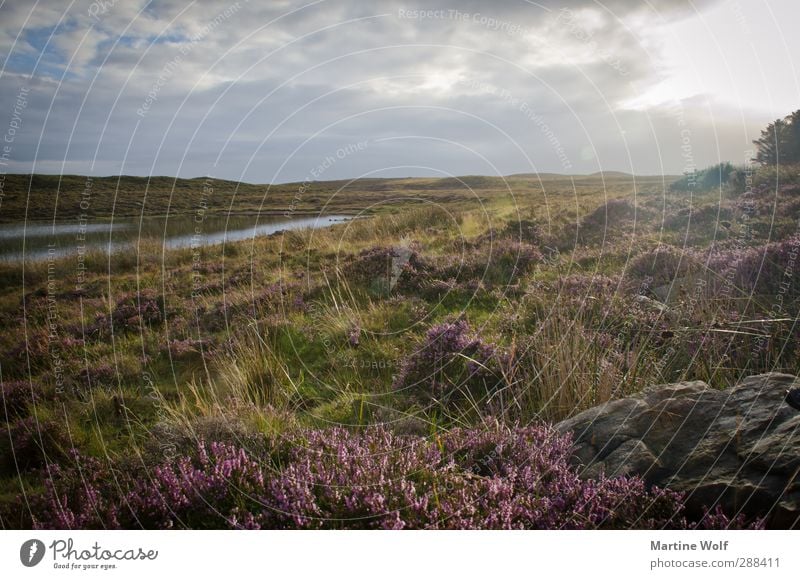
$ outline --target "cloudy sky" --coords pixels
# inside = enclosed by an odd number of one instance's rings
[[[4,172],[212,176],[261,183],[374,176],[505,174],[528,172],[588,173],[601,170],[671,175],[724,160],[740,163],[750,156],[751,143],[765,124],[800,107],[800,79],[792,57],[800,54],[798,0],[542,0],[460,1],[372,0],[260,1],[110,0],[38,1],[4,0],[0,8],[0,130],[4,135]]]

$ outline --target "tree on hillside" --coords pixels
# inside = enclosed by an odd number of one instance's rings
[[[791,164],[800,162],[800,109],[782,119],[778,119],[767,126],[761,133],[761,137],[753,141],[757,149],[756,155],[753,160],[763,165]]]
[[[797,110],[787,117],[789,123],[789,127],[788,131],[789,135],[789,140],[793,147],[794,163],[800,162],[800,110]]]

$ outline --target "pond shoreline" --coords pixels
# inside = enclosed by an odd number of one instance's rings
[[[343,215],[350,216],[354,219],[365,211],[355,209],[342,209],[330,214],[322,214],[318,211],[299,210],[291,211],[287,210],[241,211],[232,212],[207,210],[204,214],[205,217],[221,217],[225,216],[236,217],[284,217],[288,218],[297,217],[312,217],[316,216],[325,217],[331,215]],[[183,211],[176,213],[158,213],[142,215],[141,213],[117,213],[114,218],[88,215],[86,219],[91,222],[110,223],[118,218],[128,220],[136,218],[155,219],[185,217],[192,217],[196,215],[195,211]],[[27,223],[40,225],[45,224],[62,224],[80,222],[82,218],[76,215],[60,219],[38,219],[34,218],[26,220],[13,219],[8,220],[0,216],[0,227]],[[371,213],[360,218],[370,217]]]
[[[190,214],[158,217],[122,218],[111,220],[73,220],[0,224],[0,261],[8,263],[31,263],[100,251],[107,254],[114,253],[137,246],[144,241],[163,245],[165,251],[227,244],[275,235],[292,230],[319,229],[358,219],[348,214],[333,214],[327,215],[294,213],[291,217],[262,213],[257,215],[203,215],[201,220]]]

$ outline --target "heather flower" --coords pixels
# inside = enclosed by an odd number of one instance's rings
[[[207,445],[200,442],[196,457],[184,456],[170,463],[157,466],[146,479],[137,481],[126,495],[124,501],[136,521],[147,528],[171,528],[177,526],[189,526],[195,528],[215,528],[226,525],[225,521],[235,520],[237,514],[264,486],[264,473],[259,462],[242,449],[223,443],[211,443]]]
[[[112,325],[115,330],[137,329],[143,324],[151,325],[162,321],[162,311],[163,301],[153,290],[145,289],[139,292],[127,294],[118,299],[111,316]]]
[[[0,438],[0,474],[5,476],[16,475],[21,472],[41,467],[50,462],[57,461],[63,458],[65,451],[70,447],[70,439],[63,424],[54,420],[38,419],[34,416],[27,416],[16,420],[4,428],[5,432]]]
[[[116,368],[113,364],[103,362],[95,365],[81,368],[80,373],[80,382],[86,389],[97,388],[111,388],[117,385],[119,379]]]
[[[395,389],[408,389],[411,394],[443,402],[455,397],[469,396],[478,400],[485,399],[488,394],[499,386],[502,381],[502,373],[500,369],[500,354],[495,347],[474,336],[468,324],[464,319],[454,322],[439,324],[429,329],[421,346],[403,364],[394,384]]]
[[[536,221],[529,219],[519,219],[521,220],[508,222],[500,235],[507,236],[534,245],[540,245],[544,236],[542,228]]]
[[[101,312],[96,312],[93,323],[89,324],[86,329],[86,335],[95,338],[101,338],[110,334],[111,330],[111,322],[109,316]]]
[[[376,295],[385,295],[394,290],[401,291],[413,291],[419,289],[427,278],[428,265],[413,247],[375,247],[361,251],[355,258],[345,263],[342,268],[342,277],[349,284],[361,287]]]
[[[37,367],[42,366],[49,361],[51,348],[51,344],[47,331],[34,331],[21,340],[6,353],[7,359],[22,362],[29,361],[32,365]]]
[[[348,329],[348,343],[351,347],[355,348],[359,346],[360,341],[361,329],[360,325],[356,323]]]
[[[115,477],[111,476],[107,468],[98,460],[80,455],[75,449],[69,452],[70,465],[65,467],[53,463],[45,470],[45,488],[44,493],[31,497],[32,523],[33,528],[50,529],[88,529],[119,528],[117,496],[111,490]]]
[[[70,336],[66,336],[61,339],[61,347],[66,350],[79,348],[83,346],[84,342],[82,338],[77,338]]]
[[[504,286],[515,283],[519,278],[528,273],[542,260],[542,255],[537,247],[529,243],[506,238],[501,238],[493,242],[489,240],[480,240],[475,244],[469,244],[464,248],[454,248],[452,252],[438,258],[435,263],[431,273],[432,278],[438,280],[451,280],[455,284],[477,279],[486,285]]]
[[[208,348],[210,344],[205,340],[188,338],[181,340],[170,340],[166,346],[162,348],[162,352],[169,355],[174,359],[180,360],[189,358],[198,354]]]
[[[647,488],[642,479],[625,477],[582,480],[569,463],[571,439],[543,425],[509,428],[490,422],[479,428],[459,429],[430,438],[399,436],[380,426],[355,432],[340,428],[298,431],[282,440],[276,461],[262,461],[240,447],[225,443],[199,443],[195,455],[178,456],[143,473],[133,473],[74,455],[70,467],[50,467],[44,492],[31,498],[35,526],[42,528],[178,528],[468,529],[690,528],[698,524],[684,519],[683,495],[657,488]],[[730,520],[719,510],[701,520],[702,528],[743,528],[749,525],[741,518]]]
[[[228,326],[229,318],[228,308],[225,302],[219,302],[209,308],[202,306],[198,307],[196,315],[202,329],[207,332],[213,333],[223,330]]]
[[[701,269],[700,263],[692,250],[681,249],[668,245],[661,245],[654,249],[643,253],[635,257],[629,262],[627,272],[637,280],[646,280],[651,289],[669,284],[679,278],[698,273]]]
[[[798,277],[797,272],[800,267],[798,257],[800,253],[800,235],[795,235],[784,240],[762,246],[745,249],[734,249],[713,254],[709,260],[708,268],[718,275],[711,277],[712,289],[718,291],[724,287],[734,295],[749,295],[753,293],[763,295],[782,295],[786,297],[795,297],[800,294],[800,287],[796,281]]]
[[[637,217],[642,220],[644,212],[642,208],[638,208],[630,201],[626,199],[610,199],[604,204],[600,206],[582,218],[578,224],[578,239],[585,244],[595,244],[608,240],[612,234],[616,237],[621,231],[628,230],[632,231]]]
[[[38,383],[25,381],[10,381],[0,383],[0,421],[6,421],[13,418],[23,417],[27,416],[29,407],[39,401],[42,397],[41,387]]]

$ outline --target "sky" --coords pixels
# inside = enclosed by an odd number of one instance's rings
[[[767,123],[800,107],[800,80],[793,55],[800,55],[800,4],[795,0],[600,0],[527,1],[312,0],[226,1],[144,0],[40,1],[5,0],[0,7],[0,171],[11,173],[207,176],[259,183],[379,177],[624,172],[640,174],[678,174],[726,160],[742,165],[752,156],[752,142]]]

